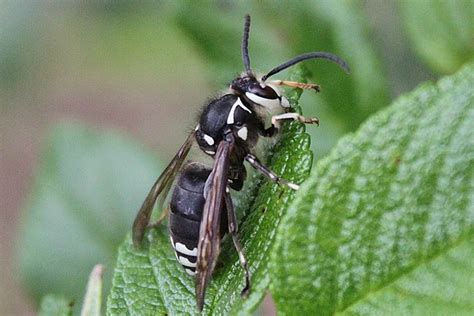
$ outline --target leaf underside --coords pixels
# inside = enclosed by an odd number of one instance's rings
[[[371,118],[354,134],[342,139],[328,157],[319,162],[291,205],[278,230],[271,262],[271,273],[275,276],[271,291],[281,314],[307,315],[316,313],[320,315],[341,314],[449,315],[471,314],[474,309],[474,127],[474,63],[454,75],[443,79],[438,84],[426,84],[396,101],[394,105]]]
[[[252,286],[250,296],[244,300],[239,295],[244,286],[243,274],[237,255],[230,238],[225,237],[216,270],[207,292],[203,314],[251,313],[263,299],[269,284],[268,267],[270,252],[280,218],[293,198],[295,193],[286,188],[277,186],[257,176],[253,176],[246,188],[235,202],[240,220],[239,237],[244,249],[251,273]],[[134,315],[153,314],[173,314],[194,313],[196,309],[194,289],[194,279],[188,276],[177,262],[168,237],[167,228],[163,226],[148,232],[146,241],[141,250],[134,249],[128,236],[120,248],[113,279],[113,287],[109,296],[107,306],[107,314],[112,315],[125,313]],[[308,176],[312,163],[312,156],[309,137],[304,131],[304,126],[298,123],[287,124],[278,142],[273,149],[267,165],[278,174],[290,181],[301,183]],[[289,95],[290,102],[296,106],[301,91],[292,91]],[[303,81],[303,75],[301,70],[294,70],[292,80]]]

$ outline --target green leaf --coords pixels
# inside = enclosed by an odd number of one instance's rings
[[[63,296],[49,294],[42,298],[40,308],[38,315],[41,316],[68,316],[72,315],[72,309],[73,303],[67,299]]]
[[[474,247],[474,131],[472,123],[474,119],[474,64],[470,64],[458,73],[435,84],[426,84],[398,100],[389,108],[369,119],[356,133],[341,140],[329,156],[319,162],[291,205],[279,228],[271,261],[272,281],[271,291],[281,314],[303,315],[354,314],[456,315],[472,313],[474,306]]]
[[[255,309],[263,298],[269,284],[268,263],[276,229],[283,213],[295,194],[287,188],[280,187],[258,177],[254,177],[245,191],[240,195],[240,199],[235,199],[240,223],[239,237],[243,246],[250,266],[252,287],[250,296],[244,300],[239,295],[244,286],[244,280],[238,257],[230,238],[224,238],[218,264],[207,292],[204,310],[204,314],[248,314]],[[129,236],[120,248],[113,280],[113,287],[108,299],[107,308],[107,315],[126,314],[193,314],[196,309],[194,289],[194,280],[186,274],[176,261],[165,226],[148,232],[147,241],[142,250],[134,249]],[[303,182],[309,173],[312,162],[312,155],[309,149],[310,138],[299,123],[293,123],[286,126],[280,139],[268,164],[273,170],[286,179],[299,183]],[[293,91],[289,96],[292,104],[296,104],[301,92]],[[295,72],[293,80],[303,80],[302,72]]]
[[[20,254],[20,271],[22,279],[33,296],[38,299],[45,293],[60,293],[79,301],[82,297],[90,270],[98,262],[102,262],[106,266],[112,268],[116,255],[116,250],[128,230],[137,206],[141,201],[143,193],[153,181],[153,175],[159,172],[156,160],[142,147],[112,132],[96,132],[87,127],[72,123],[65,123],[56,128],[52,133],[46,150],[42,157],[39,172],[23,216],[21,241],[18,246]]]
[[[434,1],[412,1],[404,0],[399,3],[406,30],[416,51],[419,55],[431,69],[440,73],[449,74],[453,73],[468,61],[473,59],[474,55],[474,25],[473,20],[474,4],[473,0],[442,1],[438,0]]]

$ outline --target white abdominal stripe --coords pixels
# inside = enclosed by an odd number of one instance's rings
[[[196,274],[195,268],[193,271],[193,269],[185,268],[185,272],[189,275],[191,276],[195,276]]]
[[[197,248],[195,248],[191,250],[187,248],[187,246],[179,242],[178,241],[175,245],[174,243],[174,249],[178,252],[185,255],[195,257],[197,256]]]
[[[187,257],[182,256],[177,252],[175,252],[176,258],[180,264],[184,266],[185,267],[195,268],[196,266],[196,262],[194,262],[190,261]]]
[[[173,247],[175,251],[175,255],[177,260],[184,268],[186,273],[192,276],[196,275],[197,253],[197,248],[190,250],[185,244],[178,242],[174,243],[170,235],[171,242]]]

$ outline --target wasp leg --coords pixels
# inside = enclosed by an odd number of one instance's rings
[[[228,193],[227,191],[224,197],[227,211],[228,223],[228,228],[233,240],[234,246],[238,252],[239,258],[240,263],[245,274],[245,286],[240,294],[244,297],[247,296],[250,290],[250,275],[247,261],[244,254],[242,247],[238,239],[237,233],[238,231],[238,226],[236,218],[235,212],[229,191]]]
[[[307,118],[297,113],[291,112],[287,112],[282,114],[276,115],[272,117],[272,126],[266,129],[260,126],[261,135],[265,137],[273,137],[278,131],[280,127],[280,121],[298,121],[305,124],[316,124],[319,126],[319,118]]]
[[[311,89],[317,91],[315,92],[320,92],[320,86],[316,84],[312,83],[305,83],[293,81],[281,80],[271,80],[273,81],[269,81],[269,83],[278,86],[286,86],[294,88],[307,89]]]
[[[284,185],[294,190],[298,190],[299,189],[299,185],[295,184],[284,179],[275,174],[274,172],[269,169],[259,161],[257,157],[251,154],[247,154],[245,158],[245,160],[249,162],[253,168],[254,168],[272,181],[280,185]]]
[[[155,228],[159,226],[164,220],[164,219],[168,217],[169,213],[169,208],[165,208],[162,212],[159,217],[156,221],[157,222],[148,224],[147,228]]]
[[[271,120],[272,120],[272,124],[273,126],[277,126],[279,125],[278,121],[285,121],[287,120],[298,121],[305,124],[315,124],[319,126],[319,119],[317,118],[307,118],[297,113],[290,112],[292,113],[285,113],[273,116]]]

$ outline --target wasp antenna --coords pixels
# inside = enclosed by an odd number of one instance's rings
[[[247,73],[251,72],[249,55],[248,52],[248,42],[250,26],[250,15],[246,13],[244,20],[244,29],[242,43],[242,54],[244,66]]]
[[[270,71],[264,76],[263,76],[261,80],[264,81],[271,76],[296,64],[305,60],[312,59],[320,58],[329,60],[339,65],[342,69],[348,73],[351,71],[347,63],[341,58],[336,55],[330,53],[324,52],[310,52],[312,53],[307,53],[297,56],[286,62],[276,67]]]

